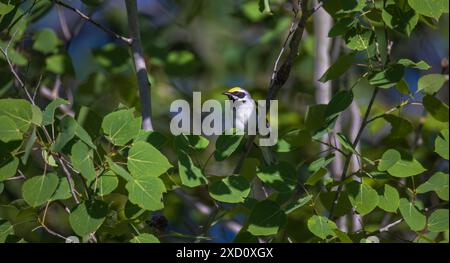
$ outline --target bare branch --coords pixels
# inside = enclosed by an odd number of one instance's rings
[[[404,220],[402,219],[400,219],[390,224],[385,226],[385,227],[379,229],[379,231],[380,233],[389,231],[390,229],[391,228],[399,224]]]
[[[64,173],[65,173],[69,186],[71,194],[74,200],[78,205],[80,202],[77,196],[77,194],[75,190],[74,185],[72,181],[73,180],[71,174],[66,166],[60,157],[55,154],[53,154],[54,158],[58,161],[62,168]]]
[[[142,48],[139,28],[137,4],[136,0],[125,0],[126,5],[128,21],[129,33],[131,37],[131,50],[136,73],[138,82],[140,102],[141,103],[142,125],[143,130],[153,130],[152,122],[151,117],[151,85],[148,79],[148,71],[146,65]]]
[[[64,12],[64,11],[61,6],[62,5],[57,5],[56,7],[60,24],[64,37],[66,40],[70,40],[72,37],[72,35],[68,25],[67,22]]]
[[[90,17],[82,12],[78,9],[62,1],[58,0],[53,0],[54,3],[58,5],[62,6],[74,12],[84,19],[100,29],[105,32],[117,39],[121,40],[122,41],[127,45],[131,45],[132,41],[130,38],[127,38],[118,34],[111,30],[105,27],[99,23],[95,21]]]
[[[298,55],[299,45],[302,39],[307,20],[316,10],[308,10],[308,0],[303,0],[299,1],[301,13],[301,15],[297,23],[297,11],[294,11],[295,15],[292,22],[290,30],[286,39],[275,62],[275,65],[271,77],[268,92],[266,99],[266,108],[269,112],[270,105],[270,101],[275,98],[279,90],[283,87],[290,75],[291,67],[295,57]],[[253,142],[256,136],[250,134],[245,144],[245,149],[241,155],[235,168],[233,173],[238,174],[242,166],[245,159],[248,155],[253,145]],[[289,48],[289,52],[280,67],[277,68],[283,54],[287,48]]]

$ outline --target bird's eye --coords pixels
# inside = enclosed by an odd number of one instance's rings
[[[235,92],[234,95],[241,99],[245,97],[245,93],[241,92]]]

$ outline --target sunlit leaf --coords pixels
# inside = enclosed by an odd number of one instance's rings
[[[417,231],[419,231],[425,228],[426,222],[426,216],[421,213],[418,210],[413,203],[404,198],[401,198],[400,201],[399,206],[400,212],[403,217],[412,230]]]
[[[378,194],[373,188],[366,184],[353,181],[347,185],[348,191],[348,197],[350,202],[359,214],[364,215],[368,214],[374,209],[375,209],[378,204]]]
[[[160,243],[158,239],[153,235],[148,233],[143,233],[139,235],[134,237],[130,241],[130,243]]]
[[[281,227],[285,225],[287,220],[286,215],[281,209],[278,204],[272,201],[268,200],[264,200],[259,202],[255,204],[250,214],[248,221],[248,232],[256,236],[267,235],[273,235],[277,233]]]
[[[231,175],[221,180],[215,181],[208,187],[209,193],[211,197],[218,201],[229,203],[242,203],[247,196],[250,192],[250,185],[248,181],[244,177],[240,176]]]
[[[134,177],[139,178],[151,176],[152,177],[157,177],[166,172],[172,166],[164,155],[150,144],[142,141],[133,144],[128,154],[128,158],[127,165],[130,172]]]
[[[325,217],[315,215],[308,219],[307,225],[309,230],[315,235],[322,239],[325,239],[330,236],[335,236],[335,234],[334,230],[338,228],[337,227],[336,224]]]
[[[387,184],[386,183],[384,189],[384,193],[381,197],[380,195],[379,198],[378,206],[382,209],[388,212],[392,213],[397,211],[399,204],[400,197],[398,191],[393,187]]]

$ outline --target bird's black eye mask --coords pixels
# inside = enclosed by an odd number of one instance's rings
[[[223,93],[225,95],[232,101],[234,102],[235,101],[238,99],[241,99],[245,97],[247,95],[244,92],[236,91],[231,93],[227,92]]]
[[[235,92],[232,94],[241,99],[245,97],[245,93],[241,92]]]

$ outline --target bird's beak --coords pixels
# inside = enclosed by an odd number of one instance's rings
[[[227,97],[230,99],[233,99],[233,94],[229,92],[225,92],[221,94],[228,96]]]

